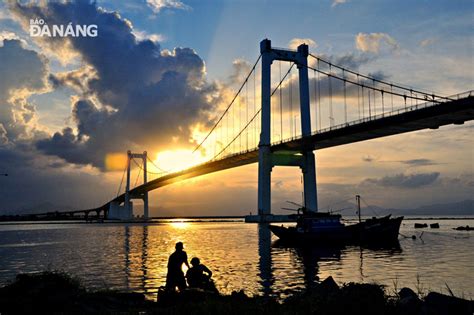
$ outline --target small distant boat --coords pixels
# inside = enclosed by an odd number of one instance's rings
[[[309,243],[318,244],[336,243],[349,244],[374,243],[388,243],[397,241],[400,227],[403,217],[399,217],[393,218],[389,215],[379,218],[374,217],[363,222],[360,217],[360,197],[358,194],[356,198],[358,206],[359,222],[351,225],[346,225],[341,222],[342,215],[325,212],[311,212],[301,207],[302,214],[296,214],[297,218],[297,223],[295,227],[288,227],[272,225],[269,226],[270,230],[279,238],[283,241],[296,242],[307,244]]]
[[[474,227],[471,227],[468,225],[464,226],[460,226],[456,228],[452,228],[455,230],[462,231],[470,231],[474,230]]]
[[[428,226],[428,224],[424,223],[415,223],[414,226],[414,228],[427,228]]]
[[[439,223],[432,223],[431,225],[430,223],[430,228],[432,228],[436,229],[440,228],[440,227]]]

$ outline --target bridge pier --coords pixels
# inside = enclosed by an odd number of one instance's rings
[[[108,212],[107,219],[111,219],[128,220],[132,219],[133,213],[133,203],[129,201],[127,207],[127,204],[122,205],[121,206],[119,202],[112,201],[111,203],[110,201]]]
[[[261,129],[259,146],[258,199],[258,221],[263,222],[272,220],[271,209],[271,171],[274,166],[297,166],[301,168],[303,174],[304,190],[304,205],[307,210],[316,212],[318,210],[317,201],[316,172],[315,157],[312,146],[308,145],[304,146],[301,150],[294,152],[271,152],[270,147],[271,141],[271,66],[274,60],[289,61],[297,64],[299,75],[299,91],[300,97],[301,127],[303,138],[311,136],[311,124],[307,59],[309,51],[307,45],[303,44],[298,47],[297,51],[293,51],[271,48],[271,40],[265,39],[260,44],[260,49],[262,56],[261,117]]]
[[[147,152],[145,151],[142,153],[133,153],[129,150],[127,153],[127,173],[125,193],[125,199],[123,207],[117,202],[111,202],[109,205],[108,218],[112,219],[129,220],[133,219],[133,204],[132,199],[142,199],[144,206],[144,219],[148,219],[149,217],[148,192],[139,195],[135,195],[131,194],[130,189],[130,183],[131,163],[132,159],[136,158],[142,160],[143,184],[147,184]]]

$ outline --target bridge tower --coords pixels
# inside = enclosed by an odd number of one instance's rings
[[[147,152],[145,151],[142,153],[132,153],[129,149],[127,152],[127,174],[125,192],[125,199],[123,207],[116,203],[110,203],[109,216],[110,218],[114,218],[128,220],[133,218],[133,204],[132,199],[142,199],[144,203],[144,219],[149,219],[148,192],[141,193],[140,195],[135,195],[130,192],[130,186],[131,164],[132,160],[137,159],[141,160],[141,167],[139,163],[138,165],[142,168],[143,174],[143,184],[147,184]]]
[[[259,220],[262,222],[266,221],[266,217],[271,215],[271,174],[273,166],[296,166],[301,168],[303,174],[304,194],[304,206],[309,211],[317,212],[318,208],[317,204],[316,175],[315,156],[310,145],[303,141],[303,145],[298,151],[290,152],[274,152],[270,151],[271,139],[271,66],[274,60],[293,62],[298,66],[301,127],[303,139],[311,136],[311,124],[309,90],[307,59],[309,53],[307,44],[303,44],[298,47],[296,51],[272,48],[270,40],[266,39],[260,42],[260,49],[262,57],[261,113],[261,129],[259,146],[258,183],[258,208]]]

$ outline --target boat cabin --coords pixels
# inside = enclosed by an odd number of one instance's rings
[[[341,229],[345,226],[341,221],[341,214],[319,213],[308,213],[298,218],[297,223],[297,228],[305,232],[320,231],[326,229],[330,229],[332,230],[341,228]]]

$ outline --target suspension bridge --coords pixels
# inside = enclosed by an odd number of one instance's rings
[[[426,129],[436,129],[444,125],[461,124],[474,118],[473,96],[471,91],[447,97],[433,92],[425,91],[390,82],[381,75],[364,75],[309,52],[307,45],[303,44],[295,50],[272,47],[271,41],[266,39],[260,43],[260,54],[246,76],[241,78],[241,82],[232,98],[222,110],[221,114],[212,121],[213,125],[197,142],[193,153],[211,157],[207,162],[179,171],[165,171],[155,164],[145,153],[128,153],[126,184],[122,193],[122,182],[116,197],[97,208],[66,212],[72,215],[83,213],[87,218],[91,212],[97,217],[129,219],[133,216],[133,199],[142,199],[144,204],[144,217],[148,219],[148,192],[173,183],[197,176],[258,162],[258,214],[256,221],[271,221],[271,170],[277,166],[299,167],[303,173],[304,205],[309,211],[318,211],[315,156],[314,151],[335,146]],[[132,161],[142,174],[143,183],[138,186],[138,175],[135,187],[131,187],[131,173]]]

